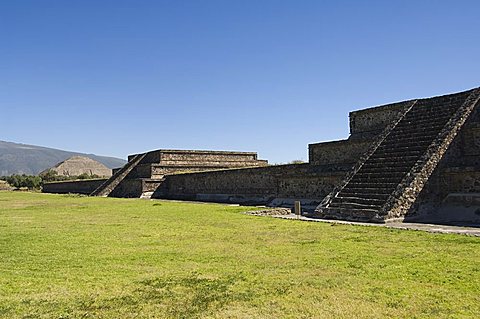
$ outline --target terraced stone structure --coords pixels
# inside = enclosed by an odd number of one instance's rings
[[[479,106],[480,88],[464,92],[437,97],[400,102],[357,111],[350,113],[350,136],[347,140],[309,144],[309,164],[292,165],[168,176],[155,192],[153,198],[180,199],[291,207],[296,199],[301,201],[308,214],[313,217],[376,222],[383,222],[402,219],[427,222],[480,224],[480,115]]]
[[[313,217],[375,222],[386,222],[399,219],[435,223],[460,223],[480,225],[480,88],[448,95],[406,101],[350,112],[350,136],[344,140],[309,144],[309,162],[304,164],[266,166],[266,161],[258,161],[255,153],[210,152],[206,151],[177,151],[161,150],[130,156],[127,165],[115,171],[113,176],[94,191],[92,195],[205,201],[279,207],[292,207],[295,201],[301,202],[306,214]]]
[[[145,153],[130,155],[128,158],[128,162],[123,168],[115,169],[112,177],[94,191],[91,195],[96,196],[129,197],[135,197],[150,198],[153,193],[164,180],[165,175],[204,171],[248,167],[260,167],[268,165],[267,161],[257,159],[257,154],[252,152],[205,151],[193,150],[156,150]]]
[[[401,219],[419,214],[421,192],[428,193],[432,190],[424,189],[435,170],[441,164],[437,173],[437,179],[448,166],[446,155],[454,142],[462,143],[461,150],[457,149],[454,159],[450,160],[451,164],[457,163],[457,171],[464,171],[468,169],[461,164],[465,162],[465,151],[478,146],[465,144],[465,136],[457,134],[462,131],[467,135],[472,128],[478,130],[478,107],[480,96],[480,88],[470,91],[427,99],[413,100],[404,103],[399,113],[372,142],[370,148],[362,156],[341,184],[334,189],[323,201],[316,210],[316,217],[383,222],[388,220]],[[470,167],[471,171],[479,172],[479,166]],[[435,201],[431,201],[430,206],[435,206]]]

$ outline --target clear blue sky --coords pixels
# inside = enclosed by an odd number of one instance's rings
[[[127,154],[162,148],[236,150],[253,151],[274,163],[308,158],[306,144],[348,137],[348,111],[410,98],[432,96],[480,86],[480,1],[320,1],[282,0],[190,1],[96,0],[92,1],[0,0],[0,139],[4,140],[125,158]]]

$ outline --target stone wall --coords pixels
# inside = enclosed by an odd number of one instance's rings
[[[472,199],[478,199],[480,194],[480,169],[476,168],[455,168],[449,169],[437,170],[430,178],[426,186],[422,191],[413,205],[405,217],[405,222],[419,222],[435,224],[450,224],[469,225],[476,224],[480,226],[480,204]]]
[[[222,163],[217,163],[213,162],[207,163],[194,163],[182,162],[175,165],[153,164],[143,164],[136,166],[128,176],[127,179],[136,178],[151,178],[156,179],[163,178],[163,176],[168,175],[182,173],[198,172],[202,172],[216,170],[234,168],[244,168],[246,164],[242,162],[234,163],[236,162],[231,163],[229,167],[225,167]]]
[[[291,165],[282,165],[259,168],[237,169],[197,173],[170,175],[165,177],[165,181],[153,196],[153,198],[158,198],[192,200],[222,202],[256,205],[289,206],[296,200],[301,200],[305,205],[314,208],[318,203],[344,176],[346,171],[352,167],[348,165],[329,165],[319,166],[307,164],[293,164]]]
[[[85,194],[87,195],[91,193],[107,179],[93,179],[91,180],[82,180],[66,181],[45,183],[42,188],[42,192],[47,193],[70,193]]]
[[[398,116],[411,103],[407,101],[350,113],[350,127],[352,135],[348,140],[309,144],[309,164],[297,165],[284,165],[269,167],[241,169],[233,169],[238,166],[265,166],[266,162],[258,161],[256,153],[237,152],[160,150],[149,152],[139,166],[128,177],[129,179],[140,178],[167,178],[152,197],[161,198],[255,204],[287,205],[297,198],[307,203],[318,203],[341,181],[345,174],[359,159],[370,146],[374,137],[388,124]],[[132,181],[124,184],[124,194],[117,194],[123,196],[134,191],[140,187]],[[197,173],[191,172],[228,168],[232,169]]]
[[[369,148],[377,136],[384,130],[387,125],[400,118],[404,111],[411,105],[412,101],[406,101],[404,102],[396,103],[350,112],[350,137],[344,140],[316,143],[309,144],[309,163],[316,165],[324,165],[340,163],[356,163],[360,158]]]
[[[356,111],[350,112],[349,116],[350,122],[350,133],[352,138],[369,138],[381,132],[385,127],[396,119],[398,119],[400,114],[402,113],[411,105],[412,101],[403,101],[405,102],[394,103]]]
[[[114,188],[112,192],[108,195],[111,197],[134,198],[136,198],[140,197],[143,191],[143,183],[142,179],[124,179],[118,186]]]
[[[309,163],[315,165],[324,165],[344,163],[356,163],[365,151],[370,147],[372,140],[370,139],[363,139],[353,140],[349,139],[340,141],[326,142],[313,144],[309,144]]]
[[[140,164],[155,163],[162,163],[169,164],[185,161],[198,163],[207,162],[219,162],[223,163],[234,162],[242,162],[253,163],[258,162],[259,166],[268,164],[266,163],[268,162],[257,159],[257,154],[253,152],[241,152],[219,151],[182,150],[156,150],[147,153],[147,154]],[[128,155],[129,162],[136,154]]]

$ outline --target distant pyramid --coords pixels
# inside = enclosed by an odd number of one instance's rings
[[[73,156],[59,163],[53,167],[42,172],[39,174],[43,174],[51,170],[57,172],[58,175],[67,176],[78,176],[83,174],[103,176],[104,177],[110,177],[113,171],[101,163],[87,157],[81,156]]]
[[[0,180],[0,191],[5,190],[11,190],[12,188],[8,183],[2,180]]]

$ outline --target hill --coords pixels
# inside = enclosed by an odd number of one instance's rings
[[[46,169],[50,168],[63,161],[73,156],[84,156],[97,161],[103,164],[109,168],[115,168],[123,166],[126,162],[122,159],[111,157],[100,156],[92,154],[86,154],[77,152],[73,152],[50,148],[32,145],[21,144],[12,142],[0,141],[0,175],[25,174],[35,175]]]

